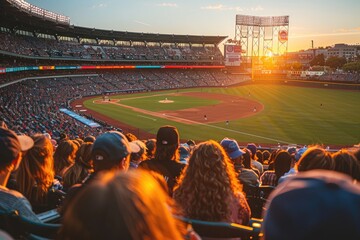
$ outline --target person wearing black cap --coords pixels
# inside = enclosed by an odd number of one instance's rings
[[[141,151],[137,144],[129,143],[125,135],[117,131],[109,131],[99,136],[95,141],[93,145],[92,154],[94,169],[95,173],[106,170],[120,170],[127,171],[129,167],[130,159],[130,153]]]
[[[12,131],[4,128],[0,128],[0,200],[0,209],[3,211],[12,211],[16,210],[22,216],[28,218],[33,221],[40,222],[40,221],[33,211],[29,202],[22,194],[16,191],[8,189],[6,186],[8,182],[11,172],[15,171],[19,166],[22,159],[22,152],[30,149],[34,144],[33,140],[27,136],[18,136]]]
[[[172,195],[173,189],[183,169],[186,165],[179,162],[180,156],[178,149],[179,147],[179,134],[177,128],[173,126],[166,125],[159,128],[156,139],[156,146],[155,157],[152,159],[144,161],[140,163],[139,168],[150,170],[157,172],[163,175],[168,185],[169,190],[169,194]]]

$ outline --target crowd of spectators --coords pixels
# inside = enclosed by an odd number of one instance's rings
[[[0,128],[0,181],[1,210],[8,211],[17,210],[20,215],[35,222],[42,222],[32,210],[54,208],[54,202],[62,218],[61,225],[58,234],[58,239],[97,239],[101,238],[120,239],[168,239],[190,239],[199,240],[201,236],[181,222],[183,218],[214,222],[224,222],[248,225],[258,208],[263,209],[264,205],[256,206],[250,196],[249,189],[268,187],[272,190],[261,216],[263,226],[262,230],[264,239],[343,239],[359,239],[360,213],[360,148],[353,152],[346,149],[331,153],[319,146],[292,147],[259,153],[257,144],[251,143],[241,150],[236,140],[225,137],[220,143],[210,140],[198,143],[191,140],[181,144],[179,131],[173,126],[163,126],[159,128],[155,139],[144,140],[138,139],[136,135],[112,131],[105,132],[96,137],[90,136],[74,139],[63,134],[57,144],[53,144],[48,134],[35,133],[30,136],[18,136],[3,124]],[[186,146],[189,156],[184,162],[180,162],[179,146]],[[148,158],[144,153],[150,142],[155,143],[153,157]],[[60,171],[55,167],[59,161],[60,154],[67,162]],[[47,196],[55,190],[62,193],[55,200]],[[131,160],[135,155],[143,157]],[[254,178],[258,181],[247,181]]]
[[[0,88],[0,107],[1,117],[14,131],[23,133],[32,134],[38,132],[48,132],[55,138],[59,138],[61,133],[65,130],[70,136],[74,137],[78,135],[83,136],[89,134],[96,135],[109,127],[106,122],[101,122],[102,127],[96,128],[91,128],[64,114],[59,112],[59,108],[69,108],[69,101],[74,99],[92,95],[100,95],[106,92],[131,92],[132,90],[143,91],[157,90],[175,88],[203,87],[214,86],[226,86],[237,83],[242,80],[237,77],[233,77],[218,70],[184,70],[180,71],[174,70],[165,71],[159,70],[128,70],[130,71],[109,72],[91,76],[75,77],[51,78],[26,80],[6,87]]]
[[[319,77],[319,80],[326,81],[332,81],[347,82],[356,83],[360,83],[360,73],[327,73]]]
[[[78,134],[96,134],[101,129],[94,129],[87,127],[76,120],[64,114],[59,113],[59,108],[64,107],[68,107],[68,101],[75,97],[83,95],[100,94],[102,93],[103,88],[92,81],[92,78],[84,77],[86,78],[77,78],[47,79],[25,81],[6,87],[0,89],[0,109],[2,120],[6,122],[14,131],[32,134],[38,132],[47,132],[56,138],[59,138],[61,133],[67,131],[72,137]]]
[[[97,239],[102,238],[141,239],[145,236],[151,239],[199,239],[199,235],[179,221],[182,217],[206,221],[231,222],[248,225],[252,217],[264,218],[263,227],[264,239],[312,239],[329,239],[333,236],[359,240],[360,214],[360,189],[358,185],[360,178],[360,150],[354,152],[344,149],[332,154],[320,146],[259,151],[256,144],[250,143],[242,150],[234,139],[225,138],[219,143],[211,140],[196,144],[192,141],[181,144],[178,130],[170,125],[159,128],[156,139],[142,140],[133,135],[107,130],[113,127],[104,122],[97,128],[91,128],[58,111],[61,107],[70,108],[69,102],[75,98],[112,92],[148,91],[175,88],[184,88],[233,85],[244,80],[243,76],[230,75],[217,70],[130,70],[97,73],[92,75],[55,77],[26,80],[0,88],[0,185],[0,210],[17,210],[20,215],[36,222],[42,221],[34,214],[55,208],[64,217],[58,238],[75,239]],[[44,41],[27,37],[12,39],[10,35],[0,35],[0,41],[27,41],[17,53],[38,56],[48,55],[58,57],[69,56],[112,59],[110,56],[124,56],[122,48],[73,44],[67,45],[48,39],[45,45],[53,48],[41,51]],[[148,47],[128,48],[124,51],[125,56],[140,56],[144,58],[151,58],[183,56],[187,59],[192,57],[190,50],[197,56],[206,57],[201,49],[180,47],[176,49],[155,47],[150,52]],[[254,190],[265,186],[273,190],[264,212],[259,216],[264,206],[253,203],[250,197]],[[3,83],[15,80],[4,74],[0,79]],[[320,209],[329,215],[313,213],[312,209]],[[28,77],[28,73],[19,73],[18,77]],[[30,136],[18,136],[13,132],[26,134]],[[301,224],[312,219],[312,225]],[[296,229],[302,229],[301,234],[295,234]],[[10,43],[6,51],[12,51],[12,47]],[[278,213],[286,214],[287,221]],[[342,227],[331,228],[336,223]],[[306,191],[306,199],[301,198]],[[111,221],[100,221],[105,218]]]
[[[77,41],[70,41],[58,40],[53,36],[50,38],[45,38],[12,34],[8,33],[0,33],[0,50],[21,55],[36,57],[47,57],[59,59],[64,58],[70,59],[115,60],[194,60],[199,61],[203,60],[216,62],[218,63],[222,62],[223,57],[218,47],[212,46],[191,46],[184,47],[174,44],[163,46],[156,46],[144,43],[141,45],[127,45],[115,45],[108,42],[104,43],[91,43],[87,42],[81,43]]]

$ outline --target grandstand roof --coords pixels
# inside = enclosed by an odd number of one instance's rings
[[[123,41],[158,42],[181,43],[206,44],[218,44],[224,40],[228,36],[208,36],[186,35],[165,34],[151,33],[141,33],[122,31],[107,30],[69,25],[60,22],[52,21],[49,19],[34,15],[12,4],[6,0],[0,0],[0,27],[4,27],[16,30],[23,30],[37,33],[41,33],[53,35],[94,39],[112,40]]]

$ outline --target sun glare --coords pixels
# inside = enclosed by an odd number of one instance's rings
[[[269,50],[266,54],[266,57],[271,57],[269,58],[273,57],[273,53],[270,51]]]

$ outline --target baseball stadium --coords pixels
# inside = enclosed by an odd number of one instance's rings
[[[66,192],[76,181],[68,185],[66,172],[75,165],[85,138],[94,138],[91,163],[81,163],[95,168],[86,170],[91,175],[97,168],[96,163],[102,156],[94,155],[96,142],[101,140],[104,135],[116,132],[127,145],[114,147],[120,151],[131,152],[131,157],[141,150],[134,150],[131,144],[133,140],[146,143],[152,138],[165,145],[171,138],[159,141],[161,129],[171,126],[176,129],[179,147],[187,150],[186,173],[175,179],[181,181],[170,187],[167,174],[159,173],[165,177],[165,187],[177,202],[188,202],[184,197],[185,192],[195,198],[211,195],[200,191],[202,185],[194,185],[186,191],[187,177],[191,176],[192,162],[201,157],[201,149],[211,144],[215,148],[221,145],[220,153],[227,152],[229,162],[234,153],[255,155],[251,146],[255,146],[264,167],[258,174],[257,185],[249,187],[239,178],[246,195],[246,205],[252,212],[251,218],[244,220],[245,213],[238,210],[242,220],[230,218],[225,209],[222,218],[210,217],[210,213],[216,213],[218,208],[228,209],[228,205],[214,204],[207,213],[202,215],[187,204],[183,204],[184,215],[180,217],[173,213],[176,219],[193,225],[194,233],[198,238],[205,237],[240,237],[244,239],[280,239],[268,237],[273,229],[263,223],[263,209],[272,190],[285,195],[276,189],[280,176],[276,175],[275,183],[267,183],[261,172],[267,170],[277,173],[275,160],[265,159],[265,152],[274,153],[274,158],[281,152],[290,153],[293,162],[302,149],[311,149],[311,145],[329,155],[336,165],[335,159],[343,150],[356,159],[352,151],[359,152],[360,134],[360,113],[358,105],[360,98],[360,71],[345,71],[310,65],[317,55],[315,49],[298,61],[288,51],[289,16],[260,17],[236,14],[235,25],[235,36],[194,35],[190,34],[145,33],[93,28],[73,25],[69,17],[39,7],[22,0],[0,0],[0,129],[31,137],[36,147],[38,135],[44,135],[51,140],[55,173],[66,199]],[[162,239],[166,236],[177,239],[175,230],[169,235],[154,235],[145,232],[137,238],[132,231],[132,224],[118,223],[128,227],[129,236],[119,235],[111,230],[87,235],[76,235],[77,228],[67,226],[66,221],[76,221],[70,210],[76,214],[81,205],[73,208],[82,193],[65,210],[64,221],[59,221],[58,205],[45,208],[39,207],[33,194],[27,195],[26,188],[20,186],[21,173],[32,171],[22,169],[23,162],[31,158],[32,147],[22,154],[23,158],[15,178],[19,191],[29,200],[40,223],[22,216],[21,210],[16,209],[16,216],[7,213],[8,208],[0,204],[0,229],[16,238],[37,239],[31,237],[46,237],[50,239],[95,239],[99,238],[140,239]],[[79,141],[78,152],[72,150],[73,160],[57,160],[56,156],[67,152],[60,146],[65,142]],[[347,163],[353,167],[351,178],[355,182],[360,180],[360,162],[358,158],[356,163]],[[136,184],[138,172],[123,176],[108,177],[102,182],[124,178],[124,182],[132,180]],[[212,175],[213,181],[226,185],[230,181],[233,189],[237,186],[232,180],[218,180]],[[0,140],[0,161],[7,145]],[[355,239],[360,234],[349,230],[349,239]],[[17,221],[11,226],[4,220],[6,216]],[[61,170],[57,161],[69,162]],[[204,173],[194,173],[193,179],[200,178]],[[200,209],[202,205],[191,199],[193,205]],[[114,221],[108,212],[104,221]],[[224,196],[219,193],[218,201],[226,202]],[[155,219],[146,223],[150,231]],[[359,204],[353,203],[355,211],[360,211]],[[293,69],[299,61],[302,65],[301,69]],[[35,173],[23,182],[31,182]],[[188,192],[194,191],[205,195],[193,195]],[[145,227],[137,226],[139,231],[147,231]],[[182,233],[182,239],[193,233]],[[183,155],[181,148],[174,156]],[[197,145],[193,150],[190,145],[191,141]],[[209,157],[217,153],[202,153]],[[334,169],[318,167],[325,171]],[[226,141],[233,141],[230,148]],[[357,200],[360,195],[357,185]],[[138,161],[135,167],[143,165]],[[56,153],[60,148],[64,153]],[[331,181],[324,177],[321,181]],[[108,146],[103,152],[110,151]],[[359,224],[358,218],[353,224]],[[290,170],[290,165],[284,173]]]

